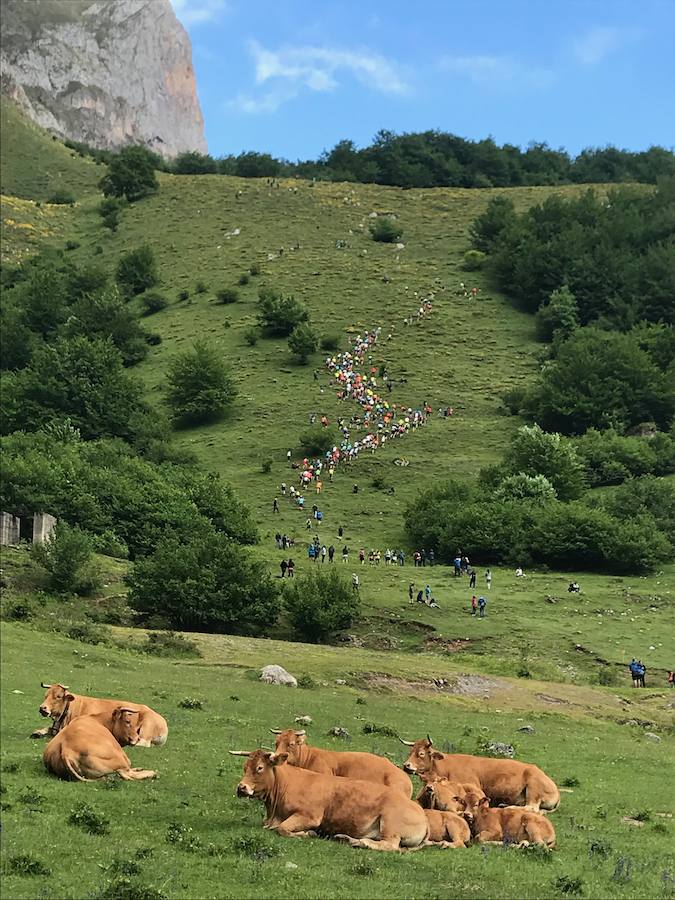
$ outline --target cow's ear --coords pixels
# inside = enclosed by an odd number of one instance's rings
[[[487,796],[481,798],[478,805],[480,806],[489,807],[489,800]]]
[[[269,761],[272,766],[280,765],[286,762],[288,758],[288,753],[280,753],[278,754],[274,754],[270,756]]]
[[[462,810],[465,810],[467,805],[465,799],[455,796],[453,799]]]
[[[432,759],[441,760],[444,758],[444,754],[438,751],[433,751],[431,754]]]
[[[75,699],[74,695],[69,692],[64,695],[64,699],[69,702],[74,701]]]

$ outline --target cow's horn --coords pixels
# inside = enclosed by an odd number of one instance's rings
[[[300,730],[294,732],[296,736],[302,736],[306,735],[306,731],[304,730]]]
[[[400,742],[405,745],[408,746],[414,746],[414,742],[408,741],[403,739],[399,737]]]
[[[41,687],[45,689],[50,689],[52,685],[50,684],[46,684],[42,682],[41,683]]]
[[[120,712],[131,713],[137,713],[138,711],[137,709],[133,709],[124,707],[120,707],[118,708]]]
[[[427,740],[430,745],[434,744],[433,743],[433,741],[430,735],[428,733],[427,735]]]
[[[282,730],[269,728],[270,732],[277,735],[283,733]]]
[[[237,756],[245,756],[247,757],[251,755],[254,751],[232,750],[227,751],[232,755]]]

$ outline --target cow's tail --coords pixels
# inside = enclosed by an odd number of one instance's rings
[[[63,761],[66,768],[72,777],[76,780],[82,781],[84,782],[90,780],[83,777],[74,767],[72,761],[68,757],[64,757]]]

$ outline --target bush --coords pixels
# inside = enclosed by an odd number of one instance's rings
[[[473,271],[480,270],[483,266],[486,257],[485,253],[478,250],[469,250],[465,252],[463,260],[463,268],[467,271]]]
[[[84,830],[93,835],[105,835],[109,833],[109,820],[103,815],[97,812],[85,802],[79,802],[72,810],[68,819],[69,823]]]
[[[549,479],[542,475],[531,476],[521,473],[514,475],[508,476],[499,483],[495,492],[495,497],[504,500],[528,500],[538,503],[545,503],[556,498],[556,492]]]
[[[190,296],[189,290],[183,289],[178,292],[177,298],[179,302],[183,302],[189,300]]]
[[[578,307],[574,296],[566,285],[552,293],[547,303],[540,306],[535,319],[537,336],[540,340],[548,342],[554,341],[558,344],[569,338],[574,331],[579,327]]]
[[[47,877],[51,875],[51,869],[43,864],[42,862],[31,854],[12,854],[5,859],[2,866],[3,875],[10,876]]]
[[[258,277],[261,273],[261,266],[257,263],[253,263],[249,268],[249,272],[252,277]]]
[[[221,304],[231,304],[237,302],[239,299],[239,295],[235,288],[224,288],[226,289],[221,289],[216,292],[216,301]]]
[[[141,146],[130,146],[124,148],[110,159],[108,172],[101,180],[99,184],[105,196],[126,197],[131,203],[155,192],[158,187],[155,171],[159,163],[158,157],[150,151]]]
[[[340,339],[338,335],[334,334],[330,334],[322,337],[320,341],[320,346],[322,350],[327,351],[334,351],[338,350],[339,346]]]
[[[269,333],[276,336],[289,336],[297,325],[308,321],[309,314],[305,306],[292,296],[285,297],[270,290],[260,290],[258,305],[258,319],[262,327]]]
[[[167,379],[167,401],[175,420],[190,423],[204,423],[221,418],[237,395],[237,391],[228,369],[222,359],[222,355],[214,348],[202,342],[197,342],[192,349],[176,356],[170,363]]]
[[[148,316],[158,312],[164,309],[168,306],[168,302],[164,296],[157,292],[146,292],[140,296],[140,302],[143,316]]]
[[[375,242],[392,243],[396,243],[401,237],[403,233],[403,229],[391,218],[387,217],[379,217],[370,224],[369,228],[372,238]]]
[[[576,453],[574,446],[557,434],[546,433],[537,425],[521,427],[513,438],[504,458],[504,470],[510,474],[532,476],[546,476],[559,498],[564,500],[577,498],[585,488],[584,468]]]
[[[637,477],[654,472],[657,468],[657,455],[655,451],[673,440],[667,435],[660,435],[661,441],[655,448],[653,441],[637,437],[623,437],[614,430],[599,431],[595,429],[590,429],[574,442],[575,450],[585,466],[587,479],[591,486],[618,484],[632,477]]]
[[[16,600],[9,600],[3,604],[1,610],[3,620],[10,621],[28,621],[33,618],[35,612],[32,606],[28,601],[18,599]]]
[[[336,632],[349,627],[357,617],[360,611],[360,600],[358,594],[351,586],[333,567],[326,571],[319,569],[297,577],[286,584],[284,596],[284,606],[296,635],[313,643],[324,641]]]
[[[254,346],[257,344],[259,336],[259,331],[254,327],[249,327],[243,334],[245,342],[250,346]]]
[[[75,624],[65,630],[66,636],[74,640],[89,644],[96,645],[107,642],[110,636],[107,630],[92,624],[84,622]]]
[[[74,240],[67,240],[65,246],[66,251],[71,251],[77,249],[81,246],[79,242]]]
[[[157,346],[161,344],[163,339],[161,335],[157,333],[148,332],[145,339],[147,344],[151,346]]]
[[[272,459],[264,459],[261,464],[261,472],[264,474],[270,474],[272,467]]]
[[[127,252],[120,257],[116,270],[116,280],[123,294],[127,297],[132,297],[154,286],[159,281],[153,252],[148,245],[143,245],[135,250]]]
[[[217,163],[209,154],[202,154],[196,151],[187,151],[177,155],[173,163],[173,168],[175,173],[181,175],[193,174],[197,175],[204,174],[213,174],[217,173]]]
[[[153,656],[186,658],[191,657],[201,657],[201,652],[194,642],[175,632],[151,632],[146,635],[147,643],[142,647],[143,651]]]
[[[295,327],[288,339],[288,345],[293,355],[301,365],[306,365],[308,360],[309,355],[315,352],[317,348],[317,339],[316,335],[308,323],[301,323]]]
[[[502,196],[498,196],[490,200],[486,209],[473,223],[470,228],[470,233],[475,250],[485,253],[490,253],[503,231],[515,221],[516,215],[512,201]]]
[[[238,281],[238,285],[244,286],[248,284],[250,280],[250,275],[248,272],[244,272],[239,276]]]
[[[178,707],[189,710],[197,710],[201,711],[204,707],[203,701],[201,699],[188,697],[183,699],[178,703]]]
[[[255,633],[271,627],[276,622],[278,607],[278,590],[263,564],[251,560],[240,547],[218,534],[196,533],[182,540],[172,537],[161,539],[154,553],[138,561],[129,577],[130,591],[129,604],[144,616],[163,615],[175,629],[232,633]]]
[[[300,448],[304,455],[311,456],[321,456],[334,447],[338,441],[337,434],[333,428],[328,428],[321,426],[314,426],[305,431],[300,437]]]
[[[73,194],[65,189],[58,189],[53,192],[53,194],[48,198],[47,203],[57,205],[71,205],[76,202]]]
[[[33,545],[31,556],[49,572],[49,589],[60,592],[91,593],[96,583],[96,578],[92,560],[92,541],[89,535],[77,528],[72,528],[60,520],[46,541]]]
[[[195,283],[195,293],[199,294],[204,293],[208,290],[208,288],[205,282],[200,280]]]

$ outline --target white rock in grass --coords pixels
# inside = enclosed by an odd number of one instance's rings
[[[297,679],[289,673],[283,667],[276,665],[267,665],[261,669],[261,680],[267,683],[272,684],[286,685],[292,687],[297,687]]]

